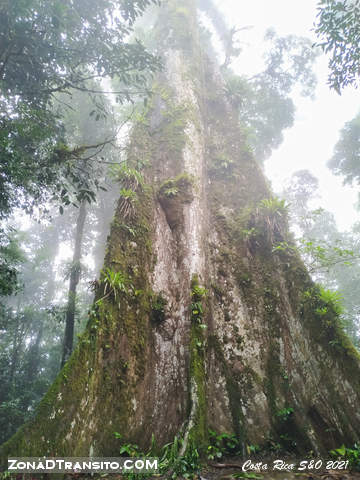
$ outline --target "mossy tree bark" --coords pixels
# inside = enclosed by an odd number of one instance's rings
[[[284,448],[321,452],[345,442],[350,443],[360,437],[360,356],[341,331],[335,304],[314,285],[291,245],[284,210],[272,197],[262,173],[246,147],[236,113],[224,97],[221,75],[202,53],[197,36],[195,3],[191,0],[170,0],[161,12],[159,42],[164,52],[165,69],[154,87],[156,94],[143,119],[134,127],[127,165],[142,171],[146,183],[133,181],[134,196],[122,196],[111,229],[104,266],[127,277],[123,288],[114,282],[104,291],[106,280],[102,280],[86,331],[69,361],[39,407],[36,417],[3,446],[2,454],[43,455],[116,455],[120,446],[112,433],[119,432],[128,440],[148,448],[153,433],[160,445],[179,435],[200,447],[206,445],[208,428],[236,433],[244,444],[265,444],[270,439],[283,442]]]

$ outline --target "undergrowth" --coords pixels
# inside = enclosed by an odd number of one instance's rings
[[[137,444],[125,443],[121,444],[119,452],[121,456],[130,457],[155,457],[159,458],[157,476],[166,475],[167,478],[197,478],[197,474],[205,467],[208,461],[217,460],[227,456],[242,456],[242,444],[239,438],[234,434],[223,433],[219,434],[209,428],[209,444],[205,453],[202,457],[194,439],[190,438],[187,448],[184,455],[180,456],[183,444],[183,440],[176,436],[172,442],[168,443],[161,448],[157,447],[154,435],[152,437],[151,445],[149,449],[146,453],[141,452]],[[141,478],[148,478],[154,474],[138,474],[128,473],[124,476],[131,479],[138,480]],[[246,447],[248,455],[257,454],[261,448],[256,445],[251,445]],[[115,431],[114,436],[121,440],[123,436]]]
[[[125,443],[120,446],[119,452],[121,456],[130,457],[155,457],[159,458],[157,475],[163,475],[167,474],[169,478],[175,479],[181,476],[183,478],[193,478],[196,473],[199,472],[202,466],[199,451],[192,440],[188,441],[188,446],[184,455],[180,456],[183,443],[182,439],[176,436],[172,442],[165,444],[160,450],[157,446],[154,436],[152,436],[152,441],[148,452],[144,453],[140,451],[138,445],[130,443]],[[130,479],[138,480],[151,477],[154,473],[142,474],[126,473],[124,476]],[[114,432],[115,437],[121,440],[122,436],[118,432]]]
[[[329,451],[331,455],[336,458],[340,458],[342,460],[349,460],[349,465],[353,470],[360,471],[360,444],[356,442],[352,448],[348,448],[343,445],[340,448]]]

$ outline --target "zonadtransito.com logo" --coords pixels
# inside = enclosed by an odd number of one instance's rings
[[[34,457],[16,458],[8,458],[8,471],[16,473],[94,473],[118,473],[122,472],[135,473],[158,473],[158,459],[149,457],[139,458],[113,457],[115,458],[94,458],[78,457],[70,458],[48,457]]]

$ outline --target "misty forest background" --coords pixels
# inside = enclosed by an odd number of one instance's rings
[[[126,186],[127,171],[126,161],[127,143],[132,126],[142,120],[143,108],[151,94],[152,78],[163,66],[154,41],[154,25],[158,7],[157,2],[148,0],[79,0],[69,3],[58,0],[0,0],[0,369],[0,444],[8,439],[34,412],[37,405],[68,358],[87,322],[87,315],[102,267],[108,232],[119,195],[131,200],[131,191]],[[252,76],[237,75],[231,63],[242,54],[242,25],[230,26],[213,0],[201,0],[202,48],[206,54],[220,64],[225,80],[223,95],[238,109],[239,120],[249,148],[261,166],[282,142],[284,130],[292,127],[295,118],[294,91],[312,98],[317,84],[312,65],[325,51],[329,57],[329,87],[341,92],[349,84],[356,84],[359,58],[359,34],[358,17],[357,2],[320,1],[317,22],[318,45],[314,46],[309,39],[295,36],[280,37],[274,30],[268,30],[264,43],[264,70]],[[324,294],[331,295],[341,311],[344,328],[358,348],[360,344],[360,222],[355,222],[347,232],[339,231],[333,214],[324,207],[314,209],[314,201],[319,195],[319,181],[308,170],[298,170],[276,195],[288,216],[297,247],[314,280],[322,285]],[[359,115],[343,127],[328,165],[334,174],[342,176],[345,183],[360,183],[360,119]],[[231,158],[222,158],[221,169],[231,169]],[[279,250],[291,247],[283,242],[273,248]]]

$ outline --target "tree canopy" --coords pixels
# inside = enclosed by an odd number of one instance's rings
[[[334,148],[334,153],[328,164],[330,168],[336,175],[340,175],[344,177],[344,183],[350,183],[355,182],[360,184],[360,113],[355,118],[345,124],[340,133],[340,137]]]
[[[271,154],[272,150],[278,147],[283,139],[283,131],[293,125],[295,114],[295,106],[290,94],[295,88],[300,88],[300,93],[304,96],[313,96],[316,84],[316,78],[312,70],[317,54],[316,50],[312,49],[310,40],[304,37],[290,35],[283,37],[278,36],[274,30],[270,29],[266,34],[264,39],[267,43],[268,47],[264,56],[265,64],[265,69],[251,78],[241,77],[229,71],[226,75],[226,85],[225,92],[228,98],[239,110],[240,121],[247,130],[248,142],[253,151],[258,162],[262,164]]]
[[[334,215],[330,212],[322,208],[311,208],[312,201],[319,196],[319,181],[307,170],[300,170],[293,174],[287,186],[282,192],[282,196],[289,202],[291,223],[297,234],[297,248],[314,280],[318,282],[324,287],[336,291],[343,308],[341,318],[346,330],[356,344],[359,345],[359,277],[360,273],[359,254],[359,227],[356,223],[350,232],[342,232],[338,230]]]
[[[315,31],[320,39],[318,44],[325,52],[330,54],[329,66],[330,72],[328,80],[331,87],[339,93],[342,89],[348,85],[358,86],[360,63],[360,4],[358,0],[320,0],[319,4],[317,20]]]
[[[60,105],[64,105],[57,95],[61,92],[68,94],[67,103],[71,103],[71,92],[77,90],[91,95],[94,103],[95,120],[106,114],[102,100],[103,90],[99,81],[105,78],[118,77],[120,88],[115,93],[118,102],[130,99],[135,94],[145,89],[148,74],[158,69],[161,63],[138,41],[127,42],[134,20],[150,4],[157,0],[76,0],[69,2],[57,0],[5,0],[0,6],[0,184],[0,217],[6,216],[16,207],[20,206],[30,211],[35,203],[43,202],[55,192],[61,201],[69,189],[75,191],[79,200],[87,197],[91,186],[79,174],[75,167],[83,148],[70,150],[66,145]]]

